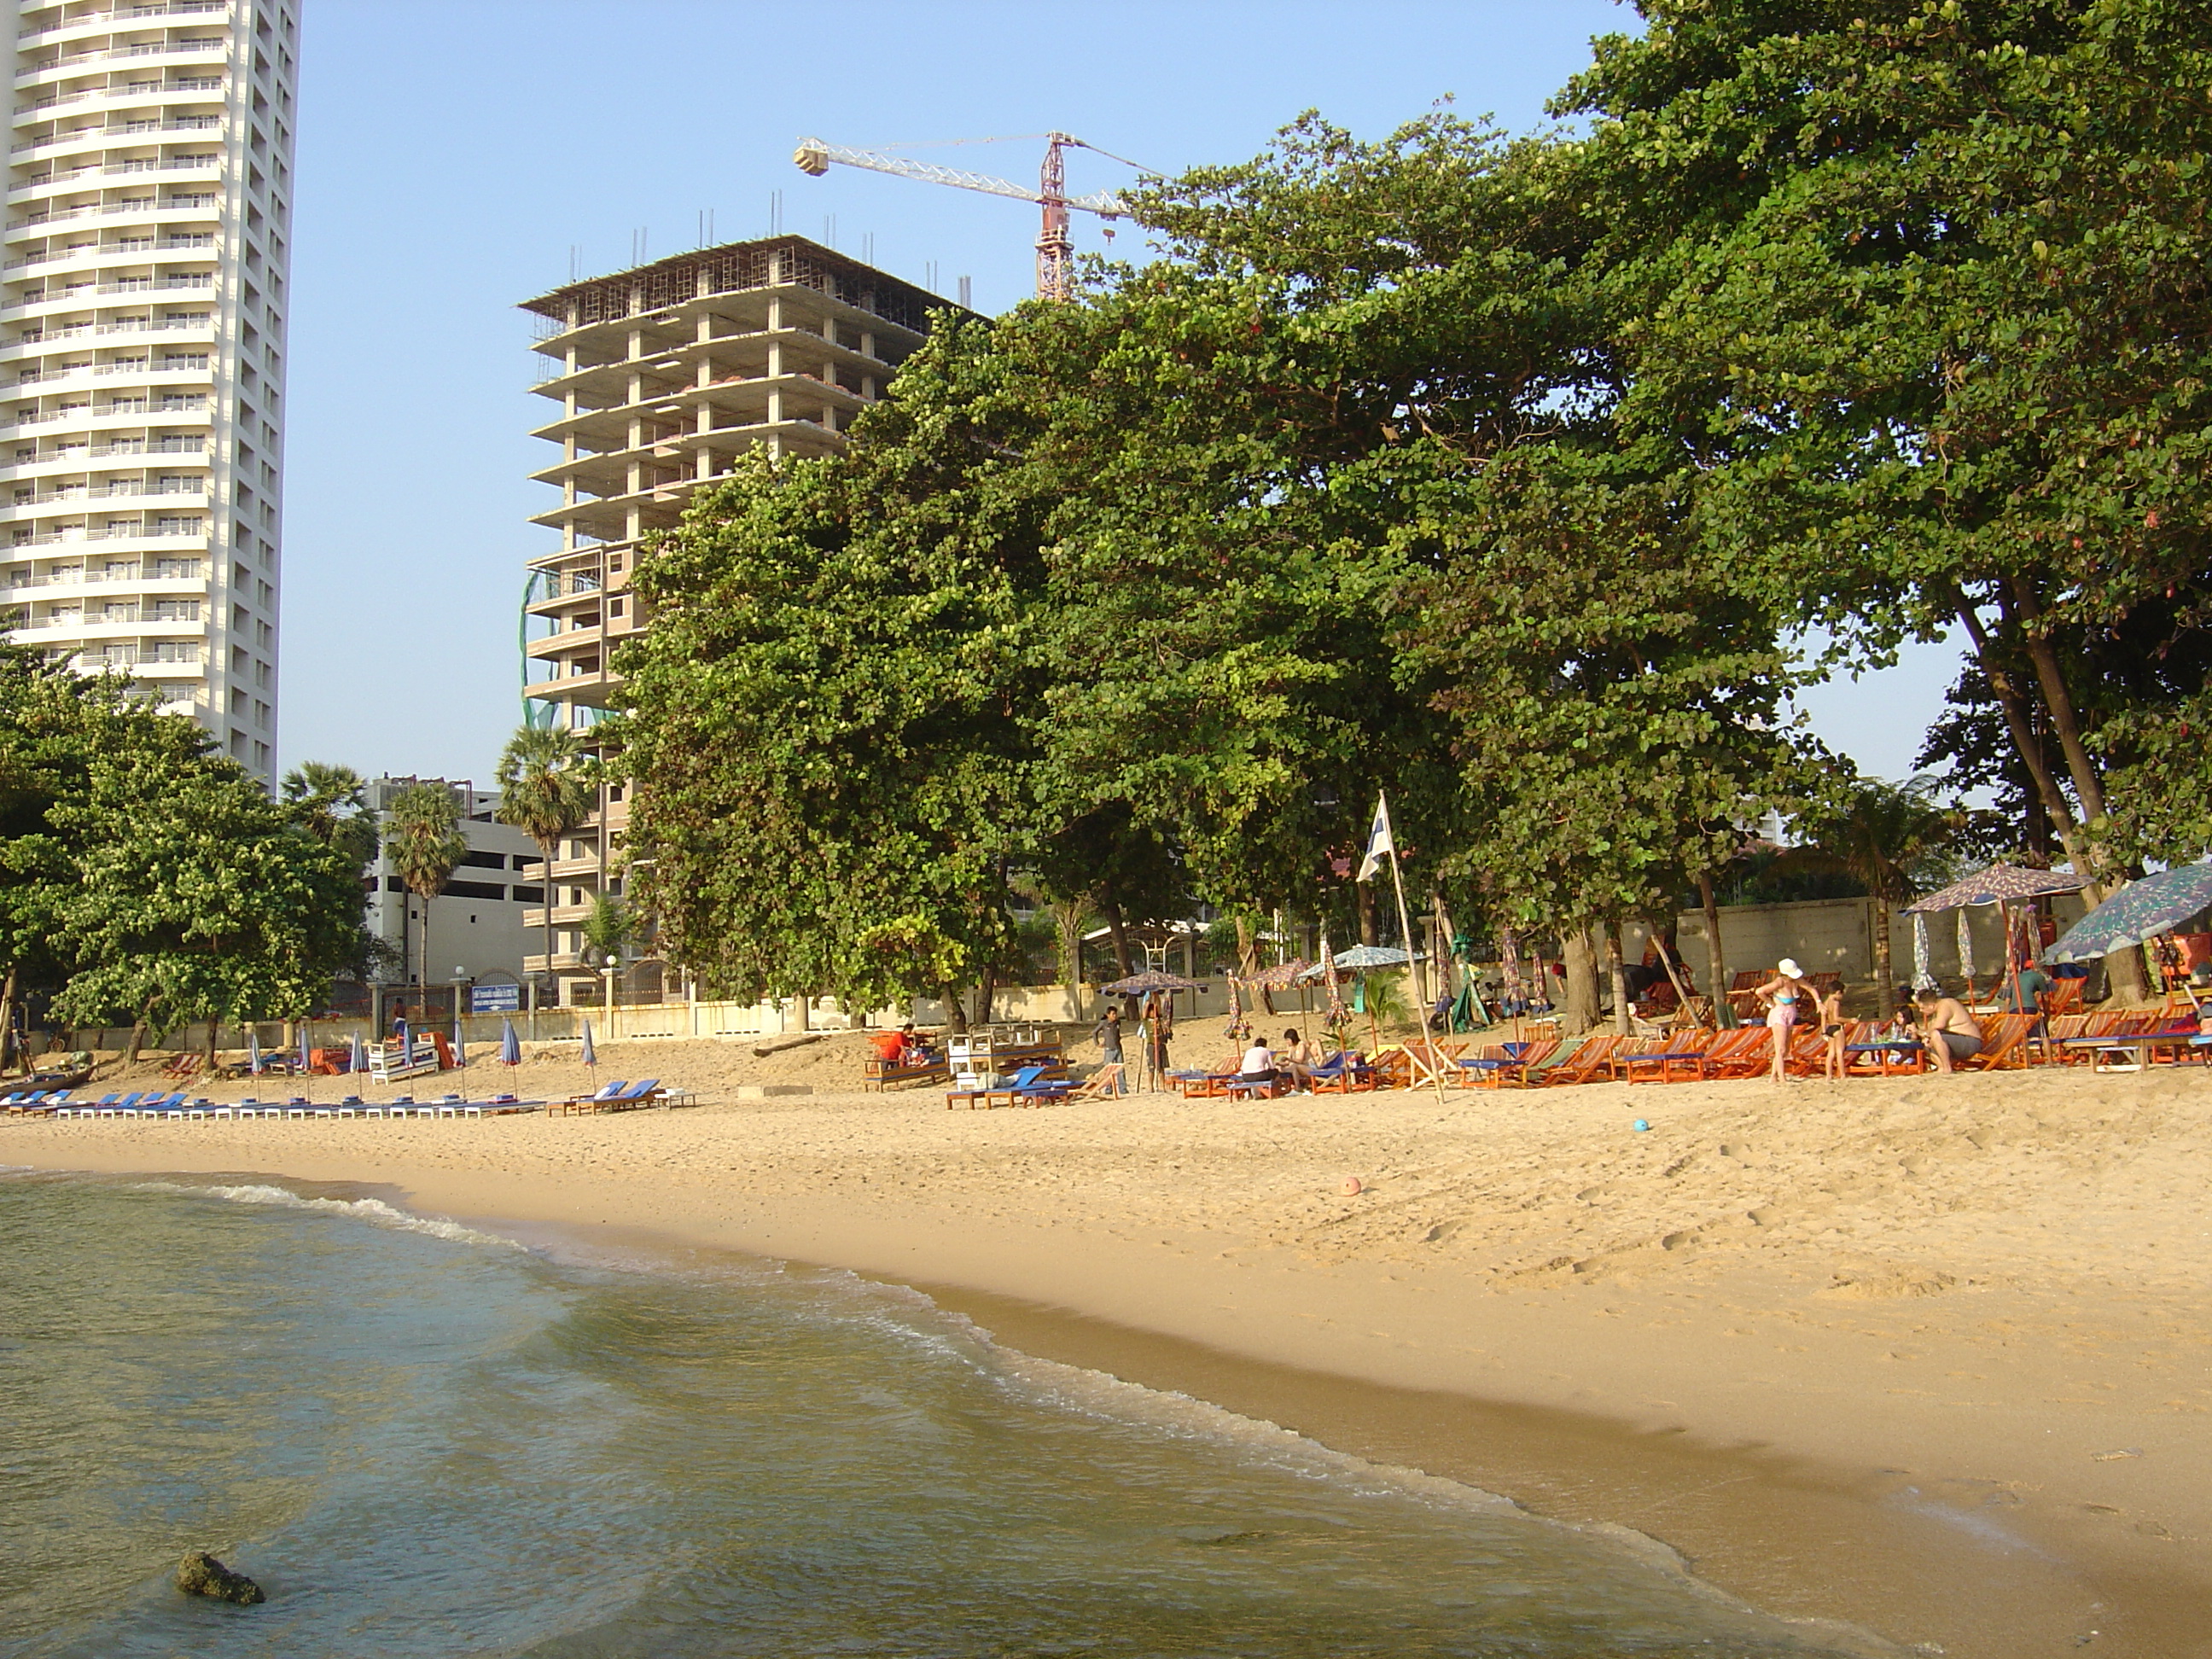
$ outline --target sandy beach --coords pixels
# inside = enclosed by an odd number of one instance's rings
[[[918,1284],[1015,1346],[1282,1422],[1339,1449],[1468,1480],[1550,1516],[1626,1524],[1668,1543],[1703,1577],[1776,1613],[1853,1622],[1908,1649],[1975,1656],[2212,1654],[2212,1316],[2208,1316],[2212,1074],[2201,1066],[2096,1077],[2081,1069],[1774,1086],[1766,1082],[1310,1097],[1250,1103],[1146,1097],[992,1113],[945,1110],[940,1092],[853,1093],[861,1040],[841,1036],[763,1060],[738,1043],[610,1043],[601,1076],[655,1076],[698,1091],[699,1109],[579,1119],[0,1123],[0,1163],[64,1170],[229,1172],[388,1186],[416,1208],[508,1226],[626,1232],[656,1249],[744,1249]],[[547,1096],[586,1080],[570,1058],[472,1069],[470,1091]],[[808,1095],[738,1098],[743,1085],[808,1084]]]

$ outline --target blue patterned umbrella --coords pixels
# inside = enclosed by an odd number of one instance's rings
[[[2212,864],[2197,864],[2168,870],[2130,884],[2089,912],[2044,953],[2046,961],[2063,963],[2083,962],[2100,958],[2117,950],[2138,945],[2173,928],[2212,904]]]

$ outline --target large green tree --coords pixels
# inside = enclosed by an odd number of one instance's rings
[[[2109,691],[2069,641],[2149,623],[2173,643],[2196,626],[2208,582],[2208,225],[2200,179],[2212,131],[2212,58],[2199,8],[2167,0],[1829,2],[1779,8],[1750,0],[1650,0],[1644,36],[1609,38],[1559,103],[1590,125],[1571,155],[1573,190],[1606,226],[1593,252],[1637,325],[1638,372],[1623,406],[1626,427],[1674,436],[1703,471],[1698,509],[1713,536],[1857,662],[1879,660],[1904,637],[1962,630],[2024,771],[2078,868],[2105,878],[2118,874],[2105,768],[2092,730]]]
[[[43,665],[30,653],[0,647],[0,934],[10,999],[23,987],[51,991],[56,1016],[76,1024],[130,1024],[167,1031],[192,1022],[297,1017],[325,996],[332,975],[359,962],[366,948],[359,859],[318,835],[295,806],[276,804],[187,719],[162,714],[120,681]]]

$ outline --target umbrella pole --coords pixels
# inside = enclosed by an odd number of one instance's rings
[[[1420,1013],[1424,1041],[1428,1049],[1428,1062],[1440,1105],[1444,1104],[1444,1091],[1441,1069],[1441,1058],[1436,1048],[1431,1032],[1429,1006],[1425,995],[1425,987],[1416,976],[1412,934],[1398,857],[1394,844],[1389,851],[1395,890],[1407,957],[1407,978],[1417,996],[1421,996]]]

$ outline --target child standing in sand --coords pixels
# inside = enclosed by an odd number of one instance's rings
[[[1825,1039],[1825,1077],[1831,1080],[1843,1080],[1845,1076],[1845,1042],[1846,1026],[1842,1012],[1842,990],[1839,985],[1820,997],[1819,1006],[1823,1036]]]

